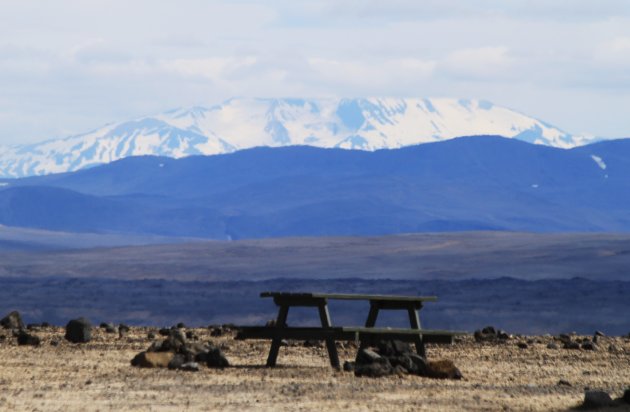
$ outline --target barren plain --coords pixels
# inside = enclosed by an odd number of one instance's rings
[[[379,378],[356,377],[350,372],[336,371],[329,368],[324,347],[306,347],[300,342],[289,342],[289,346],[281,348],[278,367],[271,369],[263,367],[268,348],[268,342],[234,340],[231,334],[212,338],[208,328],[191,329],[201,342],[210,340],[221,348],[233,366],[223,369],[212,369],[202,366],[200,372],[189,372],[131,367],[130,361],[136,353],[146,349],[152,341],[146,336],[152,328],[134,327],[125,338],[94,328],[92,341],[85,344],[72,344],[64,340],[62,328],[50,327],[32,331],[43,339],[39,347],[18,346],[9,331],[0,331],[6,337],[0,341],[0,410],[12,411],[137,410],[274,410],[360,410],[531,411],[570,410],[580,405],[586,388],[605,390],[617,399],[630,384],[630,339],[619,337],[600,338],[598,351],[550,349],[546,345],[555,339],[550,336],[516,336],[504,343],[477,343],[468,335],[452,346],[428,346],[429,359],[452,359],[465,377],[461,381],[440,380],[408,375]],[[356,349],[353,343],[344,343],[340,349],[341,360],[354,360]],[[516,345],[528,340],[530,344],[524,350]],[[611,410],[622,411],[625,407],[619,406]]]

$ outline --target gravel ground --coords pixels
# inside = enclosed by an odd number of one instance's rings
[[[94,340],[87,344],[72,344],[63,340],[63,329],[50,327],[33,332],[43,339],[40,347],[18,346],[10,331],[0,330],[0,411],[166,410],[371,410],[536,411],[569,410],[580,405],[586,388],[605,390],[617,399],[630,384],[630,338],[600,338],[598,351],[555,349],[546,348],[553,336],[516,337],[504,343],[477,343],[469,336],[451,346],[428,346],[429,359],[451,359],[465,376],[462,381],[444,381],[409,375],[380,378],[357,378],[351,373],[331,370],[324,347],[305,347],[299,342],[290,342],[289,346],[281,348],[278,368],[263,368],[269,344],[263,341],[235,341],[231,335],[211,338],[209,329],[192,329],[202,342],[210,340],[222,347],[233,367],[220,370],[203,367],[199,372],[172,371],[164,369],[142,369],[129,366],[133,356],[150,345],[147,335],[150,328],[135,328],[124,338],[94,328]],[[353,360],[357,349],[353,343],[344,343],[340,349],[341,360]],[[517,348],[517,342],[531,341],[526,349]],[[567,380],[571,386],[558,384],[560,380]]]

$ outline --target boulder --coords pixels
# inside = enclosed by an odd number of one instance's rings
[[[563,344],[564,349],[577,350],[581,349],[580,348],[580,344],[577,342],[572,341],[571,341],[564,342],[564,346]]]
[[[528,343],[522,342],[518,342],[517,345],[520,349],[527,349],[528,347]]]
[[[16,311],[12,311],[12,312],[5,316],[4,318],[0,319],[0,326],[6,329],[24,329],[24,324],[21,318],[20,313]]]
[[[79,319],[74,319],[68,322],[66,326],[65,339],[73,343],[85,343],[91,341],[91,324],[88,319],[82,318],[77,318]]]
[[[597,349],[597,344],[589,341],[590,342],[584,342],[581,344],[581,348],[584,350],[596,351]]]
[[[585,392],[585,396],[583,404],[583,408],[600,408],[607,407],[612,405],[613,401],[609,394],[603,391],[591,390]]]
[[[147,368],[166,368],[172,360],[175,354],[171,352],[139,352],[131,361],[132,366]]]
[[[199,364],[196,362],[188,362],[184,364],[179,368],[179,369],[183,371],[196,372],[198,372],[200,369]]]
[[[363,363],[355,362],[355,368],[354,370],[355,376],[380,377],[389,375],[393,373],[394,369],[387,358],[381,357],[371,363]]]
[[[168,369],[180,369],[186,362],[185,356],[181,354],[175,354],[168,364]]]
[[[222,368],[230,366],[228,361],[219,348],[213,348],[206,354],[207,358],[206,363],[208,367],[218,368]]]
[[[41,342],[41,340],[38,336],[32,335],[22,330],[21,330],[17,338],[17,343],[22,346],[24,345],[35,346],[39,346]]]

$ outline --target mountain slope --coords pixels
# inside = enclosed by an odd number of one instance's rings
[[[567,148],[583,144],[585,139],[568,134],[546,123],[484,101],[454,99],[368,98],[363,99],[231,99],[222,104],[208,108],[198,107],[179,109],[130,121],[110,125],[81,135],[29,145],[6,148],[0,148],[0,177],[20,177],[78,170],[131,156],[152,155],[177,158],[199,154],[220,154],[260,146],[309,145],[319,147],[370,150],[398,148],[415,144],[440,141],[460,136],[493,134],[544,145]]]
[[[0,224],[58,230],[105,231],[227,239],[306,235],[370,235],[426,231],[495,230],[528,231],[630,231],[630,184],[625,168],[630,158],[630,145],[618,141],[610,151],[617,157],[609,159],[601,144],[570,150],[559,149],[497,137],[477,136],[392,150],[354,151],[306,147],[256,148],[225,155],[195,156],[179,159],[152,157],[134,157],[78,172],[13,180],[0,189]],[[602,156],[600,162],[611,162],[611,167],[604,169],[591,157],[594,150]]]

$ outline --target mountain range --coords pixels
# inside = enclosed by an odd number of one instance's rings
[[[108,125],[79,135],[27,145],[0,147],[0,177],[22,177],[80,170],[132,156],[151,155],[178,158],[193,155],[222,154],[259,146],[277,146],[306,145],[325,148],[359,149],[364,150],[390,149],[472,135],[499,135],[533,143],[563,148],[569,148],[588,143],[588,139],[567,133],[547,123],[483,100],[436,98],[432,99],[412,98],[248,99],[234,98],[216,106],[179,109]]]
[[[260,147],[223,155],[191,156],[179,159],[152,156],[130,157],[104,165],[74,172],[0,181],[0,224],[65,232],[114,233],[230,239],[295,236],[376,235],[399,233],[483,230],[552,232],[630,231],[630,139],[605,141],[570,149],[562,149],[494,136],[474,136],[387,150],[365,151],[294,146],[271,148]]]

